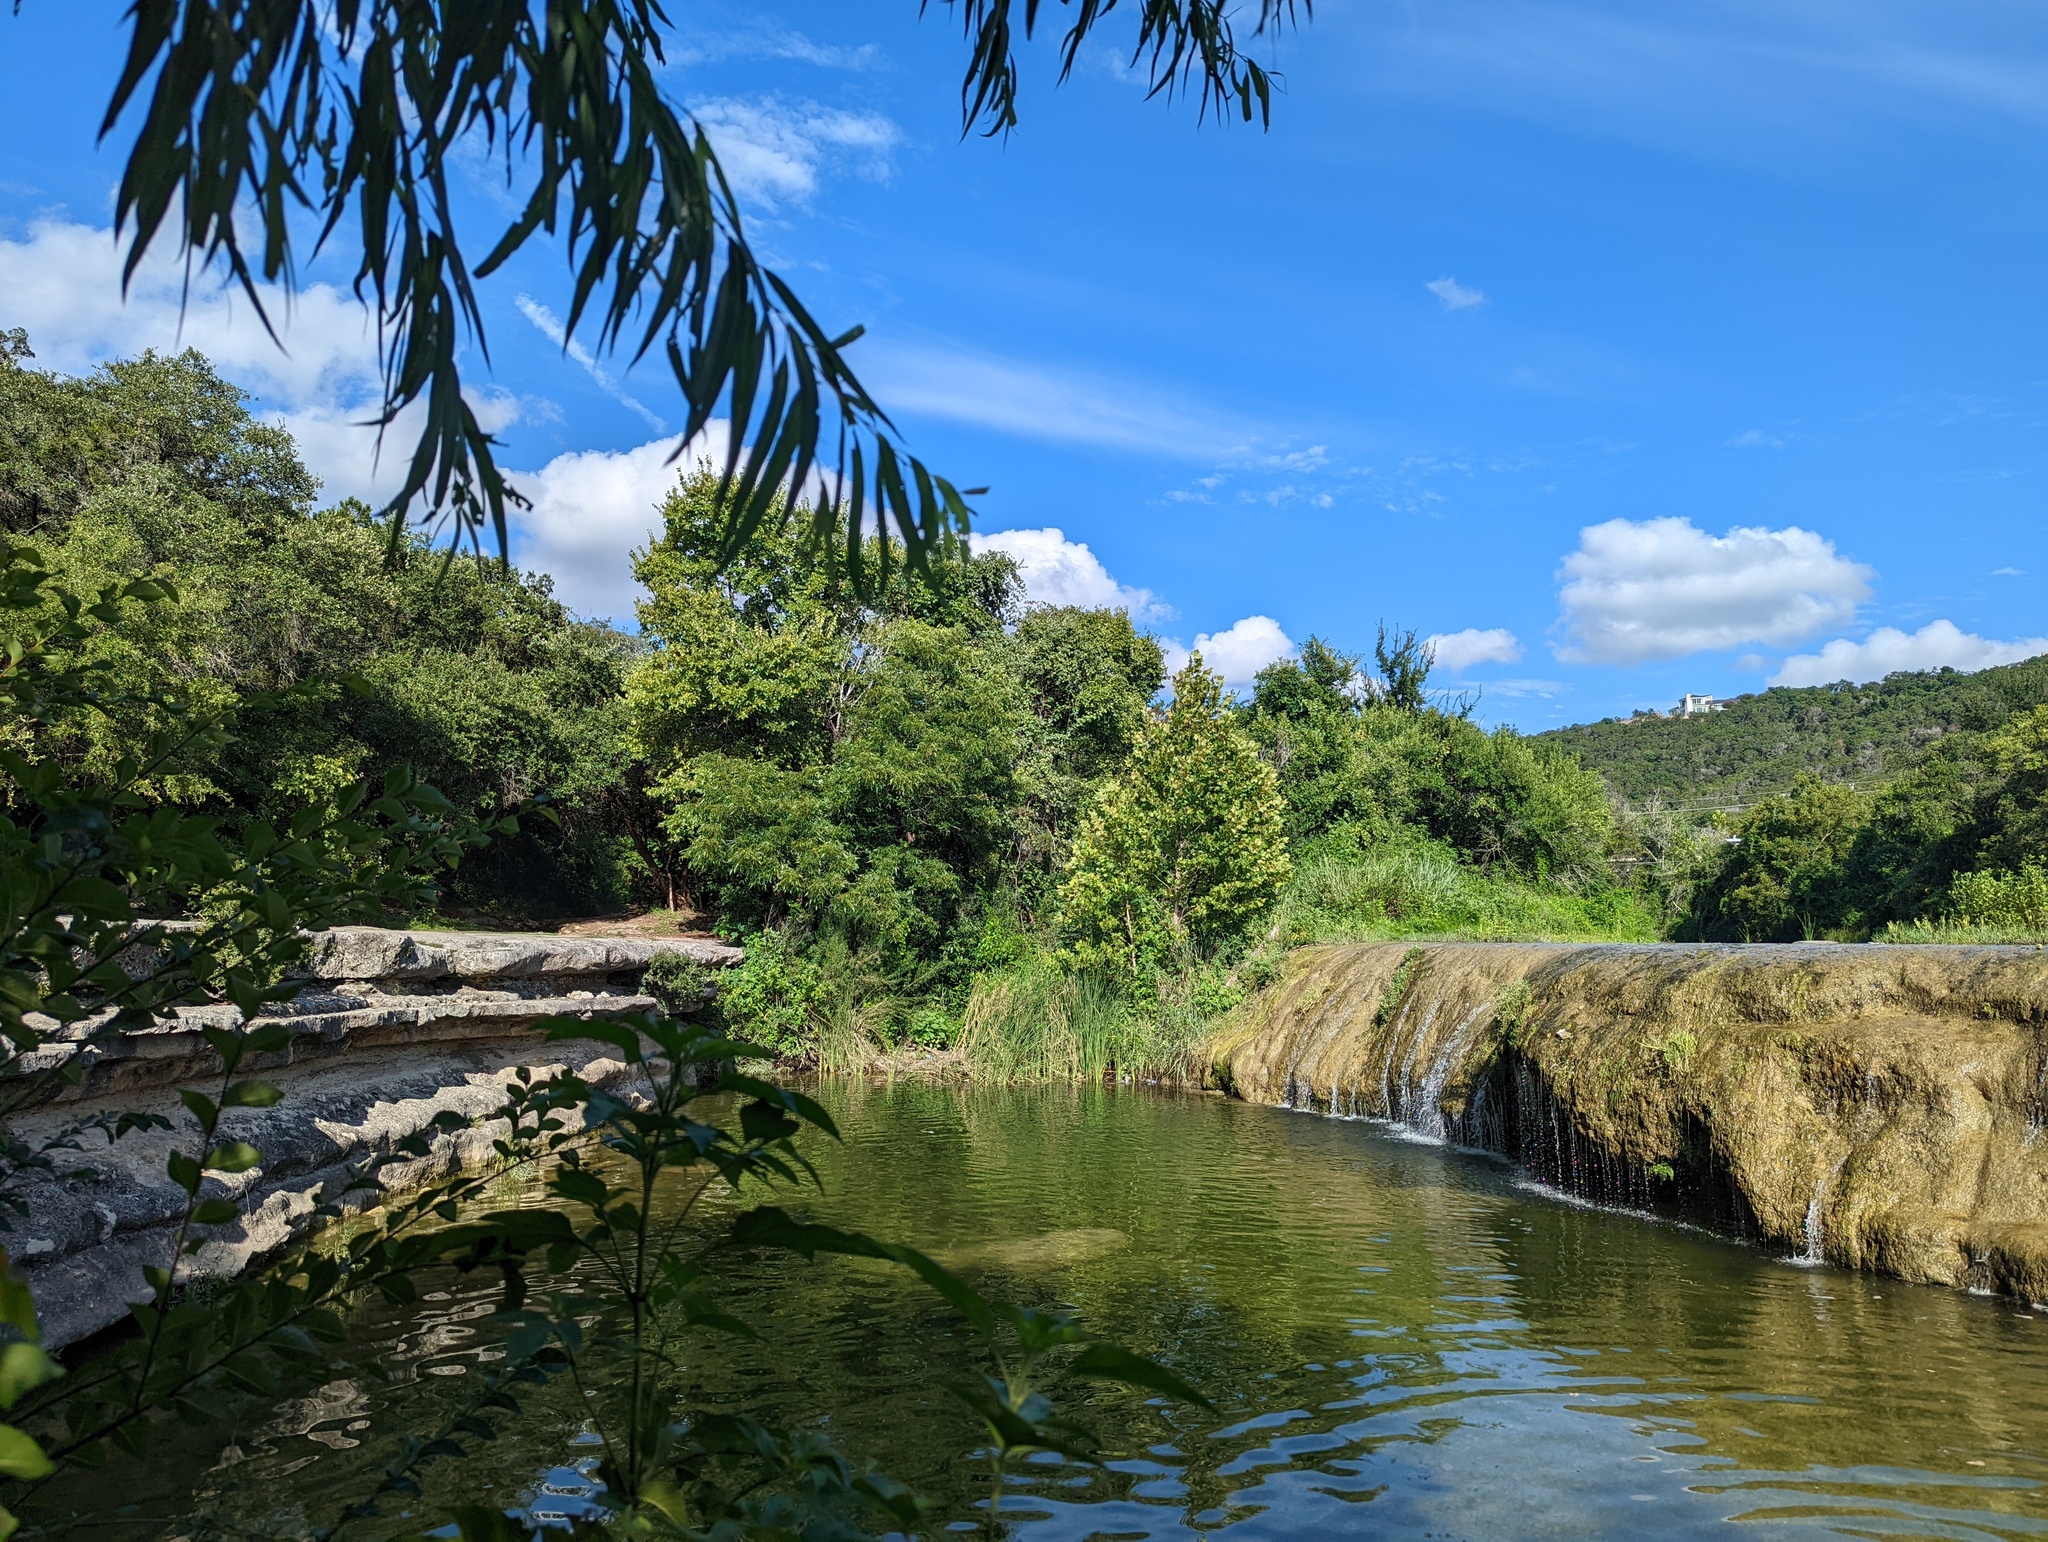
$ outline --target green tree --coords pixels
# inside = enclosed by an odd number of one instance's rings
[[[1244,730],[1224,708],[1221,682],[1195,655],[1175,677],[1173,707],[1143,737],[1123,771],[1105,784],[1081,822],[1060,892],[1060,916],[1075,958],[1087,965],[1105,965],[1138,981],[1178,943],[1206,951],[1252,927],[1270,905],[1292,870],[1285,840],[1285,811],[1274,774]]]
[[[1359,671],[1360,656],[1343,654],[1313,634],[1301,647],[1298,658],[1278,661],[1256,674],[1252,704],[1254,712],[1299,723],[1311,722],[1324,715],[1349,715],[1357,711],[1362,693]]]
[[[1373,693],[1387,705],[1403,711],[1422,712],[1428,704],[1427,681],[1435,662],[1435,648],[1431,641],[1419,638],[1413,629],[1390,629],[1381,623],[1373,650],[1378,673]]]
[[[12,449],[0,448],[0,492],[33,484],[39,547],[65,585],[82,593],[142,578],[176,585],[180,605],[129,607],[76,645],[126,707],[77,719],[44,746],[80,772],[102,777],[170,722],[165,704],[218,721],[225,737],[215,756],[162,768],[146,792],[238,827],[252,818],[284,820],[307,802],[330,801],[361,778],[412,767],[463,808],[491,818],[546,790],[555,816],[468,855],[446,891],[451,902],[500,914],[546,916],[619,907],[637,881],[629,838],[633,823],[652,824],[619,774],[625,727],[619,693],[638,641],[569,614],[543,579],[465,563],[450,567],[414,536],[393,547],[364,506],[314,510],[316,486],[286,434],[255,421],[242,395],[195,352],[114,362],[77,381],[42,374],[16,356],[0,362],[0,417]]]
[[[1821,935],[1849,921],[1851,895],[1845,879],[1845,863],[1867,814],[1867,800],[1849,788],[1805,774],[1789,794],[1765,800],[1744,813],[1734,826],[1735,841],[1716,876],[1696,893],[1693,928],[1706,937],[1753,941],[1794,941]]]
[[[771,528],[733,562],[720,560],[720,484],[714,471],[705,467],[682,479],[665,506],[663,536],[635,559],[648,595],[639,612],[650,650],[626,687],[635,738],[666,809],[664,826],[694,895],[740,926],[827,928],[875,952],[904,978],[929,965],[958,927],[975,896],[996,884],[1015,845],[1027,708],[1004,624],[1017,613],[1015,565],[995,554],[909,572],[897,561],[891,579],[862,600],[791,527]]]
[[[2048,859],[2048,707],[2037,707],[2014,716],[2003,727],[1985,736],[1982,749],[1991,770],[1973,813],[1971,832],[1977,840],[1976,865],[2011,870]]]
[[[1030,710],[1017,774],[1022,802],[1018,827],[1017,875],[1025,905],[1036,908],[1057,876],[1081,811],[1100,779],[1122,765],[1146,728],[1149,703],[1165,683],[1163,653],[1156,639],[1139,633],[1123,610],[1036,606],[1021,616],[1009,652]]]

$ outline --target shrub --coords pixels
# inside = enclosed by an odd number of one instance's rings
[[[747,939],[745,960],[723,977],[718,994],[718,1012],[729,1036],[761,1047],[777,1060],[807,1061],[816,1058],[817,1032],[812,1018],[825,999],[824,983],[819,967],[800,952],[786,932],[768,930]]]
[[[1958,873],[1952,878],[1948,898],[1948,913],[1962,926],[2032,932],[2048,930],[2048,869],[2035,862],[2027,862],[2016,871]]]
[[[696,1017],[709,1008],[719,994],[722,972],[676,952],[664,951],[656,954],[650,962],[642,981],[646,993],[654,997],[665,1014],[680,1018]]]

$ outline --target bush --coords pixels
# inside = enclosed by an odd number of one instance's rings
[[[2048,932],[2048,869],[2031,861],[2012,872],[1967,872],[1954,875],[1947,900],[1951,918],[1964,926],[2005,931]]]
[[[680,1018],[696,1017],[710,1007],[718,995],[722,972],[676,952],[658,952],[649,963],[642,982],[645,992],[654,997],[665,1014]]]
[[[825,998],[824,980],[818,966],[802,954],[786,932],[768,930],[746,940],[745,960],[723,976],[718,993],[718,1013],[728,1035],[764,1049],[776,1060],[808,1062],[816,1058],[818,1033],[813,1019]]]

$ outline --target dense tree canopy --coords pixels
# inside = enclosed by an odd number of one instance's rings
[[[35,371],[21,342],[0,359],[0,508],[14,534],[31,539],[66,583],[88,594],[107,583],[147,577],[172,582],[180,603],[140,609],[94,639],[88,652],[130,707],[76,722],[64,753],[102,772],[165,725],[164,709],[143,705],[154,694],[228,728],[227,743],[204,769],[184,768],[162,780],[160,795],[233,822],[331,798],[360,778],[410,766],[465,809],[495,816],[544,791],[559,800],[561,824],[532,821],[520,836],[468,857],[451,891],[455,901],[515,914],[558,915],[624,903],[631,861],[607,804],[624,728],[621,686],[640,645],[633,639],[573,617],[551,596],[548,581],[445,560],[412,539],[390,554],[386,533],[360,504],[314,510],[317,488],[284,431],[254,421],[239,393],[196,354],[140,356],[73,381]]]

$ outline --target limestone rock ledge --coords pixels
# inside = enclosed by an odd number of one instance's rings
[[[448,1111],[479,1119],[499,1107],[516,1070],[577,1072],[598,1085],[620,1085],[634,1073],[605,1045],[545,1041],[533,1024],[563,1013],[591,1018],[654,1007],[638,980],[657,953],[677,952],[714,968],[738,963],[741,950],[711,940],[415,932],[351,926],[317,936],[305,988],[265,1015],[294,1030],[289,1048],[245,1063],[244,1071],[280,1086],[284,1099],[271,1109],[230,1111],[221,1133],[263,1151],[263,1166],[233,1177],[208,1176],[206,1193],[235,1197],[244,1213],[182,1267],[189,1279],[230,1276],[304,1236],[324,1196],[339,1198],[357,1171]],[[35,1291],[47,1343],[61,1348],[119,1322],[131,1301],[148,1299],[141,1268],[167,1262],[185,1197],[165,1175],[165,1157],[193,1137],[175,1089],[209,1086],[221,1068],[200,1030],[241,1020],[231,1006],[192,1008],[107,1044],[52,1043],[24,1071],[75,1058],[85,1062],[77,1082],[13,1121],[14,1133],[34,1145],[104,1110],[163,1113],[177,1133],[134,1132],[111,1144],[89,1134],[81,1151],[59,1153],[55,1174],[28,1174],[6,1244]],[[385,1169],[386,1192],[429,1182],[487,1157],[501,1125],[487,1124],[435,1137],[430,1158]],[[355,1209],[376,1199],[366,1192],[343,1201]]]
[[[1391,943],[1304,948],[1210,1048],[1221,1081],[1245,1099],[1398,1122],[1422,1134],[1507,1155],[1547,1182],[1597,1201],[1684,1217],[1790,1256],[2048,1302],[2048,952],[2039,948],[1807,944],[1780,945]]]

